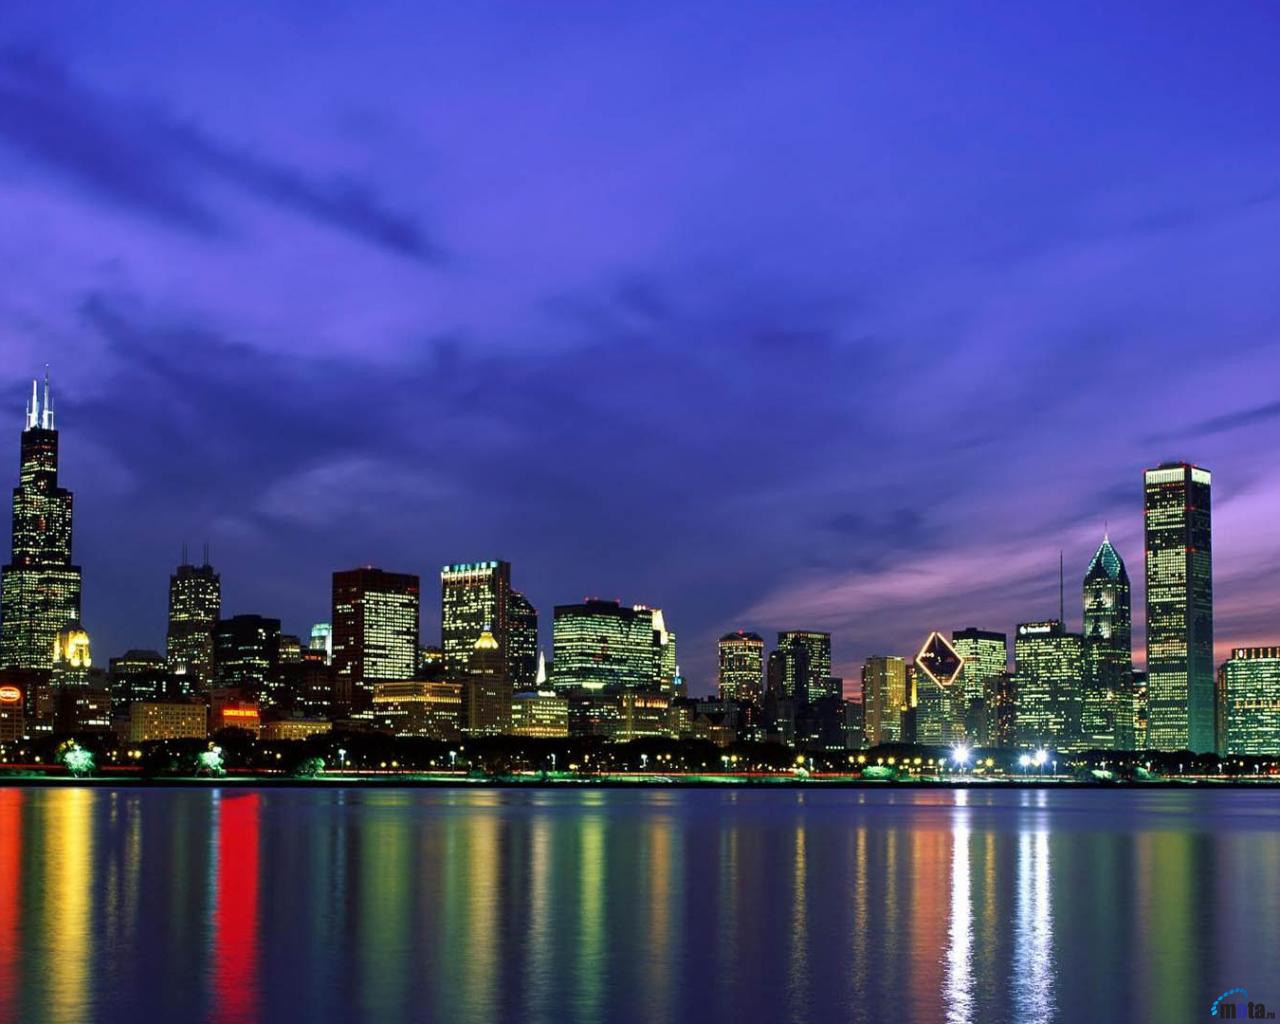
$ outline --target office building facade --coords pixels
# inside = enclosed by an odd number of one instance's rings
[[[959,693],[956,698],[960,703],[964,719],[966,736],[972,742],[984,745],[994,745],[992,737],[994,733],[992,710],[988,697],[993,681],[1008,670],[1008,639],[1005,633],[968,627],[951,633],[951,645],[964,662],[958,683]]]
[[[1280,646],[1233,648],[1230,659],[1221,666],[1219,682],[1219,753],[1223,755],[1254,756],[1280,756]]]
[[[555,606],[553,622],[553,651],[551,681],[556,690],[579,689],[611,692],[633,689],[670,692],[675,682],[674,635],[666,631],[661,611],[641,605],[623,606],[619,602],[593,599],[580,604]]]
[[[862,674],[864,709],[864,726],[866,741],[869,746],[899,742],[901,737],[901,717],[907,697],[907,667],[904,658],[893,656],[870,656],[864,663]]]
[[[416,676],[418,664],[420,613],[420,586],[418,575],[387,572],[372,566],[333,573],[332,585],[332,661],[341,703],[358,710],[369,707],[374,682],[390,680],[411,680]]]
[[[214,663],[214,635],[221,611],[221,592],[220,577],[205,559],[204,565],[197,566],[183,562],[170,577],[168,627],[166,641],[166,662],[171,674],[190,676],[194,690],[206,691],[213,681]]]
[[[740,630],[721,636],[718,642],[718,692],[721,699],[761,704],[764,675],[765,641],[757,634]]]
[[[1017,744],[1067,751],[1078,748],[1084,668],[1084,641],[1080,634],[1067,633],[1059,619],[1019,624],[1015,636],[1015,655],[1016,677],[1014,682],[1016,735]]]
[[[1205,469],[1185,463],[1167,463],[1144,473],[1144,522],[1146,562],[1148,746],[1155,750],[1209,752],[1214,746],[1214,685],[1211,520],[1211,474]]]
[[[830,632],[791,630],[778,633],[776,650],[780,652],[782,669],[782,690],[785,696],[804,702],[812,702],[827,696],[843,696],[832,692],[832,661]]]

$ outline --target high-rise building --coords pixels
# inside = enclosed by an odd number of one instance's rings
[[[418,575],[394,573],[367,566],[334,573],[332,581],[332,661],[342,705],[362,710],[369,706],[375,681],[412,680],[416,676],[418,664],[420,609],[420,588]]]
[[[580,604],[555,606],[553,623],[552,683],[556,689],[622,690],[633,689],[669,692],[674,680],[674,635],[665,630],[661,611],[641,605],[626,607],[615,601],[591,599]]]
[[[1016,739],[1016,675],[1007,670],[999,674],[986,679],[984,687],[984,715],[986,734],[982,741],[983,745],[1000,748],[1014,747]]]
[[[747,702],[758,705],[761,701],[764,672],[764,639],[757,634],[740,630],[720,637],[718,644],[718,662],[719,666],[718,691],[721,699]]]
[[[484,631],[475,643],[467,676],[462,687],[461,722],[463,734],[469,736],[503,735],[510,732],[512,715],[513,689],[500,646],[492,633]]]
[[[932,745],[956,743],[966,738],[962,676],[964,661],[950,642],[940,632],[934,631],[926,639],[915,659],[914,667],[917,703],[917,742]]]
[[[651,612],[654,637],[654,655],[656,688],[661,692],[670,695],[683,689],[683,683],[680,677],[676,651],[676,633],[666,630],[664,614],[661,609],[648,609],[644,606],[638,605],[635,610],[647,610]]]
[[[862,677],[864,707],[864,725],[867,744],[873,746],[883,743],[897,743],[901,737],[901,716],[907,697],[906,663],[903,658],[894,656],[870,656],[864,663]]]
[[[1158,750],[1190,750],[1199,754],[1214,749],[1214,689],[1210,471],[1185,463],[1166,463],[1144,473],[1144,507],[1146,570],[1148,704],[1148,747]]]
[[[1016,739],[1019,744],[1068,751],[1079,746],[1080,709],[1084,670],[1084,644],[1082,635],[1066,632],[1061,621],[1055,619],[1021,624],[1017,627],[1015,642],[1016,676],[1014,680]]]
[[[488,631],[498,640],[500,649],[506,654],[504,643],[508,637],[511,606],[511,566],[503,560],[446,565],[441,568],[442,622],[442,644],[447,678],[462,681],[468,674],[471,658],[481,634]]]
[[[839,696],[830,693],[831,667],[831,642],[830,633],[824,632],[793,630],[778,632],[777,648],[782,654],[783,676],[783,691],[786,696],[802,701],[815,701],[825,696]]]
[[[1220,672],[1220,755],[1280,756],[1280,646],[1234,648],[1230,659],[1222,665]]]
[[[992,687],[992,680],[1006,672],[1008,657],[1008,639],[1005,633],[968,627],[951,633],[951,646],[965,662],[958,683],[960,692],[957,696],[961,704],[966,734],[970,741],[983,745],[994,745],[991,707],[987,699]]]
[[[538,666],[538,615],[536,609],[523,593],[511,589],[509,597],[506,645],[507,673],[514,688],[521,691],[533,689],[536,685]]]
[[[169,620],[166,648],[167,665],[171,674],[191,676],[194,690],[207,691],[213,679],[214,653],[214,633],[220,616],[221,604],[220,577],[209,564],[206,551],[204,564],[200,566],[188,564],[185,557],[169,580]]]
[[[279,657],[280,620],[251,614],[243,614],[220,620],[215,630],[214,643],[214,682],[217,687],[225,689],[244,689],[254,696],[273,693],[280,687]]]
[[[1083,584],[1083,624],[1085,671],[1081,716],[1081,743],[1085,748],[1134,750],[1132,676],[1130,583],[1124,563],[1108,537],[1104,537],[1087,570]]]
[[[131,649],[122,655],[109,660],[110,691],[113,717],[128,718],[130,704],[141,701],[161,701],[167,697],[170,679],[165,656],[155,650]]]
[[[324,664],[328,665],[332,664],[333,650],[333,630],[330,622],[315,623],[311,628],[308,649],[314,652],[320,652],[323,657]]]
[[[32,383],[32,394],[21,439],[19,485],[13,490],[11,559],[0,582],[0,666],[24,669],[51,669],[55,638],[68,622],[80,619],[81,569],[71,564],[72,542],[72,493],[58,485],[58,436],[47,374],[41,405],[36,382]]]

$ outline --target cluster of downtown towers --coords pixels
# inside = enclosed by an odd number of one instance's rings
[[[1228,673],[1214,667],[1209,471],[1177,462],[1146,471],[1144,485],[1148,671],[1133,672],[1130,583],[1120,552],[1105,537],[1083,576],[1083,632],[1069,633],[1061,617],[1017,626],[1010,672],[1007,634],[972,628],[929,635],[913,660],[874,656],[864,662],[860,708],[844,701],[842,680],[832,677],[830,634],[816,631],[783,632],[771,653],[755,632],[730,633],[719,640],[719,695],[696,708],[731,726],[734,738],[799,742],[798,723],[813,721],[813,709],[829,705],[846,722],[857,719],[858,741],[1093,749],[1268,753],[1275,750],[1237,749],[1253,738],[1272,744],[1275,721],[1248,724],[1246,739],[1233,741]],[[439,648],[419,645],[419,577],[367,567],[333,573],[332,622],[317,624],[307,642],[281,634],[279,620],[253,614],[221,618],[220,578],[206,562],[180,565],[170,581],[170,616],[166,653],[133,652],[117,661],[125,679],[142,667],[164,672],[168,683],[150,699],[198,700],[214,691],[236,690],[244,699],[299,715],[375,720],[380,695],[385,709],[412,697],[450,705],[448,686],[457,688],[456,724],[461,734],[520,732],[521,698],[546,705],[534,716],[553,731],[561,714],[567,731],[595,733],[626,719],[625,735],[679,734],[677,706],[690,705],[675,661],[675,640],[658,609],[597,600],[555,607],[550,668],[539,656],[537,612],[511,582],[510,565],[497,560],[444,566],[442,573],[442,642]],[[72,563],[72,494],[58,483],[58,438],[47,378],[42,399],[35,383],[21,436],[20,479],[13,496],[12,551],[0,592],[0,668],[15,679],[50,678],[52,687],[89,683],[87,635],[81,626],[81,570]],[[1275,647],[1234,651],[1232,661],[1280,663]],[[1269,720],[1280,715],[1273,695],[1259,708]]]

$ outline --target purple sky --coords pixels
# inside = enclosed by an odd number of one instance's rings
[[[728,629],[830,628],[844,675],[869,653],[912,654],[930,628],[997,627],[1056,612],[1058,549],[1066,550],[1069,622],[1079,628],[1079,578],[1107,523],[1141,595],[1141,469],[1168,457],[1195,460],[1213,469],[1218,644],[1280,641],[1280,9],[1268,4],[341,4],[311,0],[292,4],[6,3],[0,11],[0,337],[11,478],[28,379],[51,363],[96,656],[163,643],[167,576],[184,542],[211,541],[228,612],[279,614],[294,632],[328,616],[329,572],[365,561],[425,577],[424,638],[438,638],[438,565],[503,556],[550,624],[551,606],[595,594],[664,607],[694,693],[714,684],[714,637]]]

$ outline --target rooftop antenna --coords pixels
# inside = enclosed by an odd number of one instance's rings
[[[27,409],[26,428],[31,429],[39,426],[39,415],[38,382],[33,378],[32,385],[32,390],[30,402]]]
[[[203,546],[203,563],[205,567],[208,567],[210,563],[210,550],[209,543],[206,539]]]
[[[45,367],[44,388],[44,395],[41,425],[44,429],[50,430],[54,429],[53,413],[50,395],[49,367],[47,363]]]
[[[184,540],[181,550],[181,564],[185,567],[188,563],[188,550],[186,542]]]

